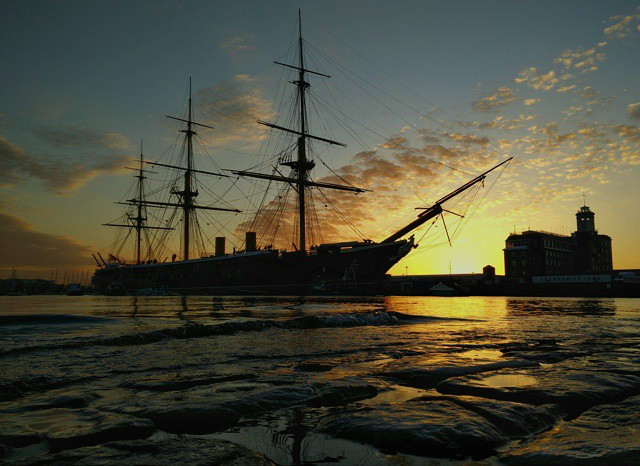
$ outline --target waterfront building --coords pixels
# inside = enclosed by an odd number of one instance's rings
[[[504,249],[505,275],[509,277],[530,280],[535,276],[552,276],[578,274],[588,274],[609,273],[613,270],[611,244],[611,237],[599,234],[595,227],[595,214],[584,204],[576,214],[577,230],[570,236],[541,231],[528,230],[518,234],[514,233],[508,236]]]
[[[588,206],[584,206],[576,213],[577,225],[577,230],[572,235],[576,242],[576,252],[575,273],[593,273],[610,272],[613,268],[612,258],[611,237],[599,234],[595,227],[595,215]]]
[[[576,246],[574,238],[543,231],[528,230],[518,234],[511,234],[507,239],[504,251],[505,267],[505,275],[509,277],[528,278],[541,275],[558,275],[571,274],[574,270]]]

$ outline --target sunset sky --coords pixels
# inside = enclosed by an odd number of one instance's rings
[[[192,76],[196,118],[216,129],[202,132],[195,163],[203,170],[220,168],[247,169],[261,160],[269,132],[255,120],[287,121],[278,111],[279,80],[291,78],[272,61],[289,59],[297,12],[300,7],[310,67],[331,75],[333,79],[310,78],[319,107],[310,107],[311,132],[346,143],[347,149],[317,144],[315,179],[335,179],[319,160],[325,161],[341,177],[373,192],[332,198],[344,214],[367,238],[379,241],[415,217],[416,211],[497,162],[515,157],[505,170],[487,179],[468,212],[465,200],[453,208],[468,215],[449,248],[441,223],[437,222],[418,248],[391,270],[393,274],[446,273],[477,273],[488,263],[503,273],[503,245],[508,233],[529,228],[567,234],[575,230],[575,213],[585,200],[596,214],[596,228],[613,238],[614,268],[640,268],[640,3],[629,1],[352,1],[164,1],[49,1],[0,2],[0,242],[0,276],[7,277],[14,265],[22,276],[49,276],[50,270],[91,267],[91,251],[107,252],[114,232],[100,225],[121,215],[118,204],[133,181],[129,167],[142,138],[148,160],[166,160],[178,127],[164,115],[184,115],[189,80]],[[219,214],[230,231],[254,214],[245,196],[253,189],[248,183],[200,178],[213,191],[244,211],[242,215]],[[328,239],[356,239],[349,228],[335,225],[330,214],[320,210],[317,217],[326,224]],[[451,231],[456,230],[458,219],[450,214],[445,218]],[[212,225],[206,236],[221,234]],[[425,229],[415,232],[418,241]]]

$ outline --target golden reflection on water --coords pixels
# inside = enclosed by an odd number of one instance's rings
[[[522,387],[527,386],[535,385],[537,382],[536,378],[528,375],[520,374],[498,374],[484,377],[477,383],[491,387],[496,388]]]

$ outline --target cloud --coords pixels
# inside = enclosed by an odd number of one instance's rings
[[[321,241],[342,241],[360,238],[354,229],[359,230],[366,237],[379,241],[415,217],[414,208],[434,200],[470,178],[469,173],[476,173],[494,163],[496,157],[488,153],[484,146],[489,143],[489,138],[468,133],[457,133],[450,131],[437,132],[415,128],[413,134],[404,131],[402,136],[394,135],[387,138],[374,150],[362,151],[353,155],[349,163],[335,169],[333,174],[315,178],[321,181],[343,184],[348,183],[375,192],[356,195],[350,192],[311,189],[309,196],[315,200],[315,214],[310,213],[308,217],[308,231],[314,231],[314,236],[307,241],[312,244]],[[255,220],[241,223],[236,230],[237,236],[250,229],[255,229],[265,245],[269,244],[290,249],[292,240],[297,243],[295,227],[297,193],[286,185],[282,185],[271,193],[275,196],[261,208]],[[430,139],[446,140],[446,144],[429,143],[418,146],[412,145],[411,140],[424,142],[424,133],[431,134]],[[319,234],[315,218],[321,226],[322,236]],[[346,217],[353,229],[347,225],[342,216]],[[342,214],[335,213],[334,206]]]
[[[249,35],[240,35],[233,37],[227,38],[224,42],[220,44],[221,48],[230,54],[235,54],[241,52],[252,50],[255,48],[247,43],[251,36]]]
[[[636,119],[640,119],[640,102],[638,102],[634,104],[629,104],[627,108],[627,114],[632,118]]]
[[[501,86],[491,94],[473,102],[472,106],[475,111],[486,112],[498,110],[506,106],[510,103],[519,99],[514,94],[513,89],[507,86]]]
[[[535,67],[530,67],[520,72],[518,76],[515,80],[518,84],[524,82],[536,90],[549,90],[553,88],[558,81],[556,77],[555,71],[550,71],[547,73],[538,73]]]
[[[72,125],[65,128],[50,128],[42,127],[36,130],[39,137],[54,146],[60,148],[67,149],[69,148],[83,151],[90,150],[115,150],[128,151],[133,148],[126,137],[117,133],[104,133],[83,127],[77,127]]]
[[[556,92],[560,93],[564,93],[576,88],[578,86],[576,85],[570,85],[568,86],[564,86],[557,88]]]
[[[0,184],[5,186],[14,185],[26,181],[29,177],[36,178],[43,182],[47,189],[57,194],[64,194],[83,185],[87,181],[98,174],[108,172],[115,172],[122,168],[129,157],[122,155],[109,155],[102,153],[96,155],[84,154],[79,156],[73,154],[57,157],[50,156],[44,157],[37,157],[27,153],[0,135]]]
[[[218,145],[222,145],[238,140],[261,139],[264,134],[264,128],[257,124],[256,119],[269,120],[272,115],[271,109],[272,103],[265,99],[251,76],[244,74],[237,74],[231,78],[215,85],[197,91],[194,95],[194,100],[198,111],[196,118],[201,122],[214,127],[214,130],[200,133],[201,138],[206,135],[211,137],[211,141]]]
[[[405,144],[408,142],[407,138],[399,136],[396,136],[389,138],[382,144],[381,145],[382,148],[400,148]]]
[[[638,144],[640,143],[640,128],[636,125],[625,125],[621,124],[619,125],[611,126],[610,129],[616,134],[620,137],[631,143]]]
[[[606,58],[606,54],[601,52],[597,52],[595,48],[591,48],[585,50],[581,49],[573,50],[565,50],[559,57],[554,60],[554,63],[562,65],[565,69],[574,69],[581,72],[594,71],[598,69],[596,63],[604,61]]]
[[[480,129],[497,129],[510,131],[518,129],[522,127],[524,123],[535,119],[535,115],[527,115],[521,114],[517,117],[513,118],[506,118],[503,116],[497,116],[494,120],[487,122],[473,122],[469,124]]]
[[[540,99],[536,98],[533,98],[529,99],[525,99],[523,102],[525,106],[530,106],[540,101]]]
[[[515,79],[515,82],[520,83],[525,83],[537,90],[551,90],[558,82],[555,71],[550,71],[547,73],[539,73],[535,67],[530,67],[521,71]]]
[[[34,231],[32,226],[17,217],[0,212],[0,241],[3,245],[0,251],[0,268],[17,267],[77,267],[86,266],[92,263],[90,248],[68,237],[43,233]]]
[[[470,144],[487,145],[489,142],[489,138],[485,136],[479,136],[469,133],[464,134],[455,132],[447,132],[449,131],[443,133],[443,136],[449,139],[466,144]]]
[[[627,37],[635,30],[640,30],[640,26],[636,23],[640,20],[640,13],[635,13],[630,15],[617,15],[609,18],[609,22],[614,23],[604,29],[604,33],[610,39],[621,39]]]

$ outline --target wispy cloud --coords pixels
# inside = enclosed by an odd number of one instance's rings
[[[38,232],[34,230],[32,226],[15,216],[0,213],[0,242],[4,245],[11,245],[11,247],[3,247],[0,251],[0,269],[14,266],[19,267],[75,267],[91,265],[90,248],[68,237]]]
[[[513,89],[507,86],[501,86],[492,93],[473,102],[472,106],[475,111],[486,112],[495,111],[505,107],[510,103],[518,100],[513,91]]]
[[[640,119],[640,102],[638,102],[633,104],[629,104],[627,108],[627,114],[632,118],[636,119]]]
[[[261,119],[268,120],[271,115],[271,102],[267,100],[251,76],[244,74],[238,74],[229,79],[210,87],[199,90],[194,94],[199,119],[204,123],[214,127],[211,137],[215,144],[222,145],[239,140],[259,140],[264,134],[263,128],[256,124],[256,120]]]
[[[530,67],[521,71],[515,79],[515,83],[525,83],[529,86],[537,90],[543,90],[547,91],[552,89],[557,84],[559,80],[556,76],[556,72],[552,70],[546,73],[541,73],[537,71],[536,67]]]
[[[618,15],[611,17],[608,22],[612,25],[605,27],[604,32],[609,39],[621,39],[630,35],[634,32],[640,31],[640,25],[638,24],[640,21],[640,7],[638,7],[637,12],[629,15]]]
[[[57,194],[65,194],[81,186],[90,179],[100,173],[113,172],[122,168],[128,158],[127,156],[114,154],[109,155],[102,153],[94,156],[89,154],[90,148],[85,148],[87,152],[83,155],[72,154],[65,156],[57,156],[37,157],[28,153],[0,135],[0,182],[5,186],[18,184],[31,177],[41,180],[47,189]]]
[[[565,69],[578,71],[582,73],[590,71],[594,71],[598,69],[596,63],[604,61],[607,58],[605,53],[596,51],[595,47],[589,49],[565,50],[559,57],[554,60],[554,63],[562,65]]]
[[[35,131],[40,138],[46,141],[56,147],[66,149],[70,148],[82,151],[93,150],[118,150],[127,151],[133,148],[126,137],[117,133],[107,133],[101,132],[85,127],[77,127],[72,125],[64,128],[57,128],[41,127]]]
[[[249,51],[255,48],[247,42],[251,39],[251,35],[240,35],[236,36],[227,38],[224,42],[220,44],[220,47],[227,52],[231,54],[236,54],[236,53]]]
[[[556,92],[560,93],[564,93],[574,89],[578,86],[574,84],[575,85],[562,86],[558,88],[557,88]]]

